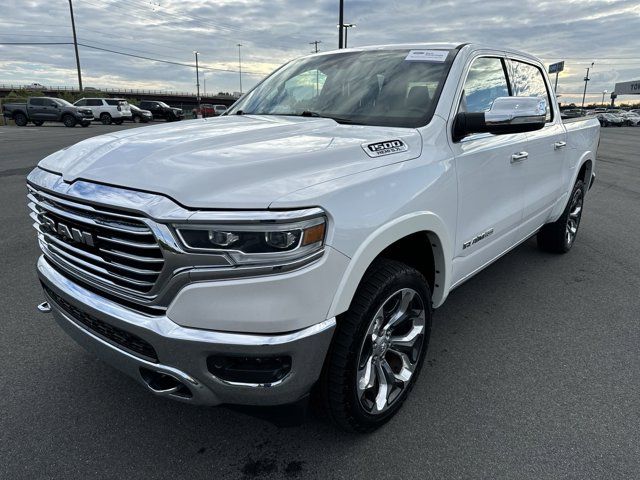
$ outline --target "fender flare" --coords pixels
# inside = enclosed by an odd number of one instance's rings
[[[434,309],[444,302],[449,291],[451,276],[452,243],[446,227],[441,218],[432,212],[423,211],[405,215],[395,219],[372,232],[359,247],[353,256],[339,284],[328,314],[328,318],[334,317],[348,309],[362,278],[367,269],[379,254],[395,242],[409,235],[420,232],[427,232],[431,245],[424,245],[433,251],[435,271],[436,271],[432,298]]]

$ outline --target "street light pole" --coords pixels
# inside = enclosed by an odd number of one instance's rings
[[[199,53],[198,51],[194,51],[196,63],[197,86],[197,101],[198,115],[202,116],[202,113],[200,99],[200,91],[199,74],[199,70],[198,57]]]
[[[343,35],[344,13],[344,0],[340,0],[339,5],[339,26],[338,24],[339,32],[339,44],[338,48],[341,49],[343,48]]]
[[[347,44],[348,30],[350,28],[356,27],[356,25],[351,23],[347,24],[345,24],[343,25],[344,29],[344,48],[347,48],[348,42]]]
[[[76,59],[78,80],[79,86],[79,91],[82,92],[83,90],[81,74],[81,69],[80,64],[78,47],[76,31],[75,24],[73,9],[72,0],[69,0],[69,4],[71,20],[73,34],[75,53]]]
[[[583,94],[582,103],[582,107],[580,108],[584,109],[584,105],[588,81],[590,80],[589,75],[590,69],[594,67],[595,62],[592,62],[590,67],[586,68],[586,75],[584,78],[585,84]]]
[[[240,94],[242,97],[242,75],[241,56],[241,50],[242,44],[239,43],[237,44],[238,48],[239,70],[239,80]]]

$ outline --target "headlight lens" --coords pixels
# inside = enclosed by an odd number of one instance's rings
[[[265,222],[244,224],[240,223],[175,225],[175,228],[182,242],[188,250],[204,253],[226,253],[238,264],[272,264],[285,261],[294,261],[322,250],[324,243],[326,231],[326,219],[323,215],[314,218],[284,223]]]

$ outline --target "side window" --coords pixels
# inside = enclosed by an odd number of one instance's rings
[[[511,78],[513,90],[513,95],[522,97],[533,96],[539,96],[547,99],[547,111],[546,118],[547,122],[552,121],[553,117],[551,98],[550,94],[545,83],[543,74],[538,67],[530,64],[514,60],[510,60],[511,66]]]
[[[87,102],[87,101],[83,99],[78,101],[74,104],[77,106],[86,106]]]
[[[87,102],[87,106],[101,106],[103,105],[102,100],[98,99],[88,99]]]
[[[33,98],[32,100],[31,98],[30,104],[33,106],[42,106],[45,104],[44,99],[40,98]]]
[[[119,101],[117,100],[106,100],[107,105],[113,106],[117,106],[119,103]]]
[[[460,112],[470,112],[475,113],[488,111],[496,97],[509,97],[509,88],[502,61],[500,58],[488,57],[481,57],[474,60],[469,70],[465,83],[459,109]]]

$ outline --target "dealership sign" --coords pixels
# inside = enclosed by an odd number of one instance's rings
[[[640,79],[635,81],[631,81],[618,83],[615,84],[615,92],[617,95],[621,95],[640,94]]]
[[[564,61],[563,61],[549,65],[548,70],[549,74],[562,72],[564,69]]]

